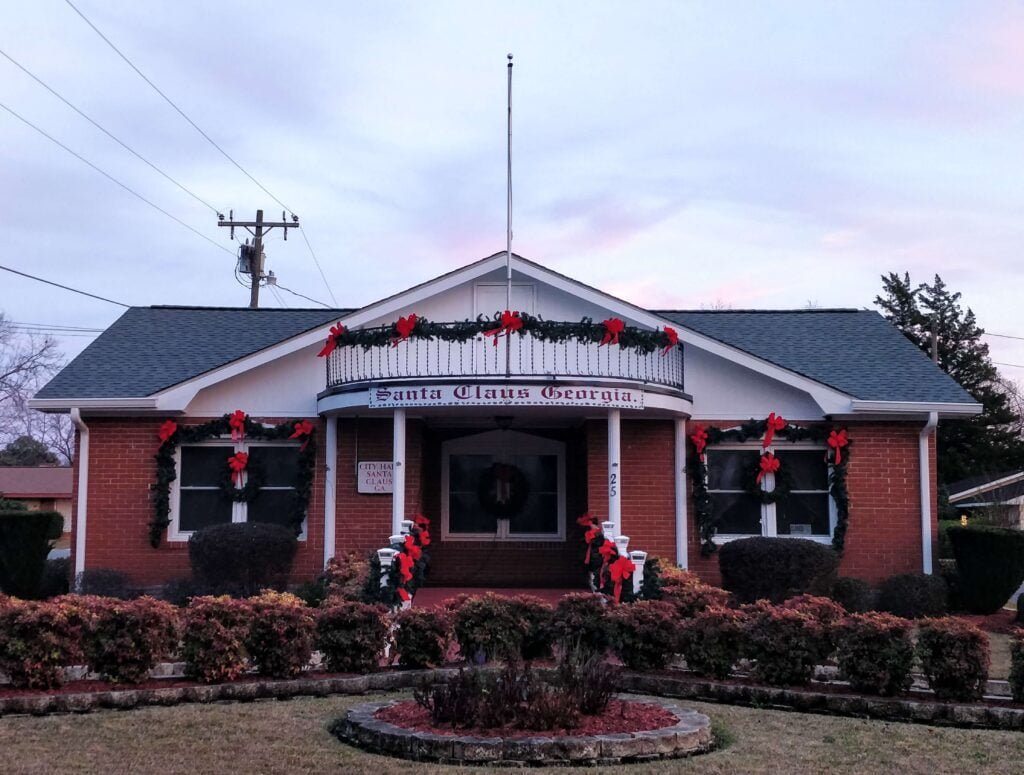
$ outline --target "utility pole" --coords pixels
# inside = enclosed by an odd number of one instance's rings
[[[230,235],[233,240],[235,227],[245,228],[254,238],[250,272],[251,279],[250,308],[258,308],[259,298],[259,287],[264,278],[264,272],[262,243],[264,234],[275,228],[282,228],[284,232],[284,238],[286,242],[289,228],[299,228],[299,218],[292,213],[290,223],[286,221],[284,211],[279,222],[266,222],[263,218],[263,209],[258,209],[256,215],[256,221],[234,221],[232,209],[227,220],[220,214],[218,227],[229,227],[231,231]]]

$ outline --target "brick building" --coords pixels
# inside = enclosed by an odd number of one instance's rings
[[[226,433],[175,445],[166,519],[151,544],[159,435],[167,420],[191,428],[240,410],[266,428],[307,419],[315,430],[316,450],[300,539],[296,576],[309,579],[336,553],[380,549],[405,519],[421,512],[432,519],[431,585],[582,587],[582,533],[575,518],[589,510],[631,537],[630,545],[716,580],[717,560],[701,551],[701,528],[709,545],[760,533],[832,542],[841,521],[846,530],[841,573],[874,580],[900,572],[931,572],[936,527],[935,426],[940,419],[977,413],[974,400],[878,314],[861,310],[740,311],[653,311],[640,308],[514,255],[511,290],[506,286],[505,254],[497,254],[360,309],[319,310],[158,307],[130,309],[32,399],[38,410],[70,412],[77,428],[73,530],[74,567],[124,569],[140,584],[153,585],[187,574],[187,538],[201,526],[230,521],[287,521],[299,484],[299,450],[305,437],[235,438]],[[733,429],[775,413],[789,428],[808,429],[800,441],[729,436],[704,450],[708,475],[699,482],[687,473],[697,452],[690,439],[698,428]],[[513,309],[533,317],[533,328],[469,335],[466,323],[505,309],[507,292]],[[830,489],[835,450],[826,440],[831,431],[844,432],[848,502],[839,505]],[[781,486],[782,474],[770,473],[752,485],[760,460],[770,451],[786,473],[787,496],[769,504],[759,494]],[[227,458],[248,454],[248,467],[227,486]],[[338,323],[347,331],[325,357],[316,357]],[[418,315],[408,339],[394,321]],[[252,486],[243,499],[225,497],[224,488]],[[695,482],[708,497],[694,498]]]

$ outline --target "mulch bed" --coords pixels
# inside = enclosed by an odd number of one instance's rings
[[[957,614],[955,616],[974,625],[987,632],[1007,634],[1018,628],[1024,629],[1024,624],[1016,623],[1016,612],[1008,609],[1003,609],[991,615]]]
[[[382,709],[375,714],[375,718],[403,728],[445,736],[467,736],[489,738],[504,738],[583,736],[650,731],[672,726],[677,723],[678,718],[662,706],[649,703],[612,699],[602,714],[591,716],[580,716],[579,725],[573,729],[535,730],[508,728],[453,728],[448,725],[436,726],[432,724],[429,712],[414,701],[403,701]]]

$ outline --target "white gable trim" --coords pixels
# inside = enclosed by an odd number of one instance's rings
[[[972,496],[985,493],[1024,480],[1024,471],[1022,471],[962,491],[949,496],[950,503],[958,503]]]

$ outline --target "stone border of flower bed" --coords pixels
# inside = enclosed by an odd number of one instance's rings
[[[442,735],[400,727],[375,717],[377,711],[395,704],[397,700],[368,702],[355,706],[331,725],[330,731],[343,742],[373,752],[399,758],[453,765],[513,766],[608,765],[643,762],[692,756],[710,751],[713,747],[711,724],[707,716],[684,708],[671,701],[644,699],[671,712],[678,720],[675,725],[647,731],[586,736],[568,736],[550,737],[542,735],[510,738]]]

